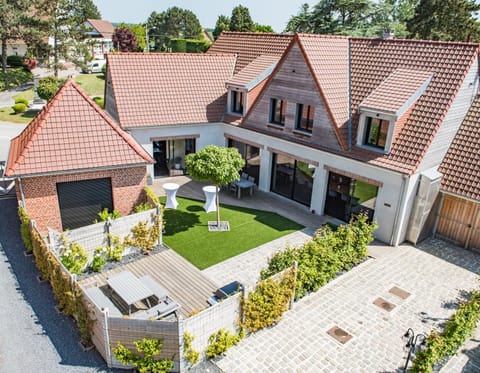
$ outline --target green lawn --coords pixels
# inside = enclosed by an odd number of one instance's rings
[[[24,113],[20,114],[15,114],[12,108],[10,107],[3,107],[5,108],[0,108],[0,121],[10,122],[13,123],[26,124],[30,123],[34,116],[34,114],[28,114]]]
[[[355,197],[359,199],[358,203],[360,204],[377,196],[378,191],[378,187],[375,186],[358,180],[357,179],[355,187],[354,196]]]
[[[104,92],[105,82],[103,74],[99,73],[100,74],[79,74],[74,76],[74,80],[86,91],[89,96],[103,96]]]
[[[304,228],[303,226],[274,213],[252,209],[224,205],[220,207],[221,220],[230,222],[230,232],[209,232],[207,222],[216,220],[216,212],[206,214],[202,207],[205,202],[176,197],[179,205],[176,210],[168,209],[164,210],[165,232],[163,239],[166,244],[197,267],[203,269],[280,237]],[[165,203],[165,197],[161,202]]]

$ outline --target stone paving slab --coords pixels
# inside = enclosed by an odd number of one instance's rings
[[[477,274],[480,270],[480,255],[451,246],[439,240],[429,240],[417,248],[407,245],[396,247],[375,247],[376,256],[332,281],[316,293],[308,296],[296,303],[293,310],[286,313],[283,319],[276,326],[253,334],[231,349],[216,365],[225,372],[392,372],[401,370],[405,363],[406,353],[402,336],[409,327],[417,333],[428,333],[445,322],[454,311],[457,303],[464,298],[465,292],[478,286]],[[354,337],[343,345],[326,333],[334,326],[339,326]],[[388,312],[372,304],[379,296],[395,305],[394,309]],[[403,299],[389,292],[394,285],[412,294],[407,298]],[[236,272],[243,262],[239,256],[230,260],[230,272]],[[227,267],[216,273],[224,273],[227,282],[229,272]]]

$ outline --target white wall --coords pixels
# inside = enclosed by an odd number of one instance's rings
[[[384,169],[357,161],[311,148],[230,125],[225,125],[224,132],[237,138],[253,141],[265,147],[261,151],[261,167],[259,179],[259,190],[270,191],[272,153],[266,147],[271,147],[300,158],[318,162],[320,166],[316,168],[313,187],[311,204],[309,208],[315,210],[317,214],[323,214],[325,198],[327,191],[328,173],[323,166],[332,167],[383,183],[383,186],[379,188],[376,202],[374,219],[379,223],[379,227],[375,234],[376,238],[386,243],[390,243],[395,232],[394,227],[398,224],[402,225],[398,231],[399,235],[392,240],[396,243],[403,242],[407,223],[405,215],[403,199],[413,202],[413,197],[400,193],[404,186],[402,174]],[[409,194],[414,194],[414,182],[409,189]]]
[[[153,153],[152,138],[175,136],[185,136],[200,135],[196,140],[196,149],[197,151],[211,144],[222,146],[224,146],[225,142],[222,129],[223,125],[222,123],[206,123],[208,124],[175,125],[169,126],[165,125],[154,127],[130,128],[128,131],[143,148],[153,157]],[[147,168],[147,173],[153,175],[153,165],[149,165]]]

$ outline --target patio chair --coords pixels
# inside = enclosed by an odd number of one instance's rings
[[[241,174],[241,179],[243,179],[247,180],[249,176],[248,175],[247,173],[243,172]]]
[[[229,191],[235,193],[237,193],[237,185],[233,184],[235,183],[230,183],[229,186]]]

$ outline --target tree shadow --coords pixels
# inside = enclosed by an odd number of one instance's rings
[[[477,346],[471,349],[467,350],[468,349],[461,350],[461,353],[465,354],[468,358],[468,360],[466,364],[462,369],[461,373],[471,373],[478,372],[480,368],[480,340],[475,339],[471,339],[475,342],[477,342]]]
[[[178,210],[168,209],[164,211],[164,227],[165,231],[164,236],[172,236],[180,232],[186,231],[194,226],[199,224],[200,222],[199,216],[195,213],[191,213]],[[191,206],[192,208],[197,206]]]
[[[95,367],[99,371],[119,371],[108,369],[104,361],[96,350],[84,352],[79,344],[80,336],[72,318],[56,311],[56,303],[50,286],[47,282],[39,283],[37,279],[39,273],[35,265],[33,256],[24,256],[25,248],[19,233],[19,223],[17,215],[17,203],[15,199],[0,200],[0,208],[4,217],[0,226],[0,240],[1,248],[0,253],[5,256],[10,266],[11,275],[15,278],[18,284],[16,290],[19,296],[20,300],[9,300],[20,302],[25,301],[32,308],[34,315],[32,315],[33,322],[41,327],[41,333],[36,334],[48,336],[44,343],[51,343],[61,359],[59,365],[66,366]]]

